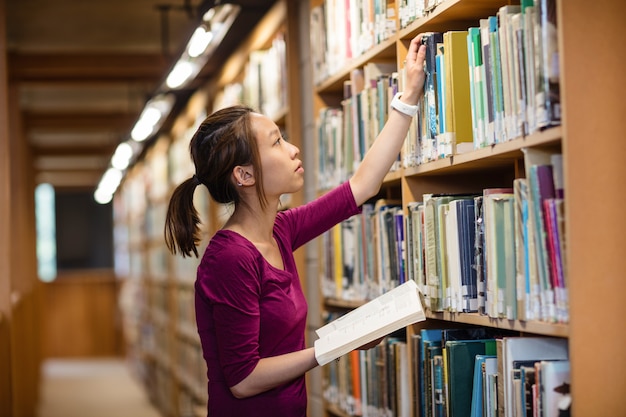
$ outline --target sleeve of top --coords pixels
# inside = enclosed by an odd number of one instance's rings
[[[288,234],[293,237],[291,243],[293,251],[331,228],[342,221],[352,216],[361,212],[361,208],[357,206],[349,182],[346,181],[334,189],[312,201],[301,206],[279,213],[282,218],[284,227],[289,229]]]
[[[218,254],[219,260],[210,263],[210,274],[218,279],[210,279],[210,284],[205,280],[200,279],[198,283],[200,291],[210,300],[213,306],[213,320],[215,328],[217,354],[227,385],[233,386],[240,382],[252,372],[260,359],[259,354],[259,328],[260,324],[259,303],[260,286],[259,282],[260,267],[255,257],[244,249],[235,251],[222,251]]]

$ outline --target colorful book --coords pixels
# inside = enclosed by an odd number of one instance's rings
[[[487,18],[488,24],[490,61],[491,63],[492,91],[494,112],[494,140],[496,144],[507,140],[505,126],[503,89],[502,74],[502,68],[500,50],[500,39],[498,28],[498,20],[497,16],[490,16]]]
[[[486,18],[479,20],[481,49],[483,68],[482,72],[484,79],[483,89],[485,100],[483,104],[486,117],[486,121],[485,125],[486,129],[485,145],[491,145],[495,143],[496,119],[496,112],[494,81],[493,72],[494,62],[492,62],[490,36],[490,21]]]
[[[502,339],[502,346],[501,357],[502,363],[501,374],[499,370],[498,380],[505,382],[502,384],[503,392],[503,404],[505,413],[505,417],[513,417],[513,385],[510,376],[515,362],[532,360],[536,361],[547,360],[568,360],[568,343],[567,339],[544,337],[506,337]]]
[[[560,95],[559,47],[558,36],[557,7],[555,0],[537,0],[536,12],[538,16],[537,22],[538,28],[536,29],[538,40],[536,46],[539,50],[538,75],[536,97],[536,111],[537,127],[543,128],[560,124],[561,120]]]
[[[484,401],[484,385],[483,370],[485,366],[485,362],[489,359],[496,360],[496,355],[476,355],[474,366],[474,370],[472,388],[472,395],[470,417],[483,417]]]
[[[487,315],[494,318],[509,318],[514,319],[516,315],[516,300],[515,296],[516,286],[514,236],[514,196],[512,188],[500,189],[492,188],[483,190],[483,218],[485,230],[484,235],[485,265],[485,284],[486,296],[485,305]]]
[[[450,341],[446,342],[446,349],[448,357],[449,387],[449,408],[451,416],[468,415],[471,413],[475,359],[477,355],[496,355],[496,345],[495,340],[488,339],[486,340],[478,340]]]
[[[473,268],[475,233],[475,221],[474,198],[459,200],[459,231],[460,237],[461,271],[461,301],[462,299],[461,310],[464,312],[478,312],[477,278],[476,269]]]
[[[476,272],[477,305],[478,313],[482,315],[486,315],[486,295],[485,272],[484,233],[483,208],[483,196],[478,196],[474,198],[474,208],[475,220],[474,218],[475,230],[473,268]]]
[[[418,374],[420,402],[421,406],[420,411],[420,416],[424,417],[431,416],[432,402],[432,385],[430,361],[432,354],[432,349],[439,349],[437,354],[441,354],[441,346],[442,335],[440,329],[421,329],[420,347],[419,376]]]
[[[569,415],[571,400],[571,387],[570,362],[567,360],[544,361],[539,362],[540,371],[539,398],[540,396],[541,416],[556,416]]]
[[[522,135],[515,121],[517,109],[519,99],[516,94],[515,83],[515,70],[514,61],[516,53],[514,46],[514,37],[511,20],[513,15],[520,14],[521,10],[520,5],[505,5],[498,10],[499,32],[499,37],[500,57],[502,69],[502,87],[504,108],[505,136],[507,140],[511,140]]]
[[[470,83],[468,70],[469,62],[468,58],[467,41],[468,31],[450,31],[443,34],[444,53],[444,93],[442,98],[444,102],[444,118],[445,122],[443,131],[445,156],[465,152],[473,149],[473,133],[471,104]]]
[[[435,146],[438,130],[439,119],[438,108],[436,60],[438,45],[443,43],[443,33],[439,32],[430,32],[423,35],[422,40],[426,46],[425,75],[425,80],[423,100],[423,106],[425,114],[425,124],[422,139],[422,143],[425,153],[423,157],[425,161],[436,160],[436,146]]]
[[[527,192],[528,194],[526,178],[519,178],[514,180],[513,185],[515,200],[514,225],[515,231],[514,235],[515,253],[516,291],[517,313],[518,320],[525,320],[530,317],[527,313],[529,310],[528,303],[530,299],[530,285],[527,279],[527,268],[528,260],[526,243],[528,238],[527,223],[527,213],[528,207]]]

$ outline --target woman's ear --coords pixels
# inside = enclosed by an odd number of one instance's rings
[[[252,165],[247,165],[245,166],[236,166],[233,170],[233,176],[235,183],[239,186],[249,186],[254,185],[255,181],[254,172]]]

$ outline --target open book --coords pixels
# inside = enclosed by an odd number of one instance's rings
[[[324,365],[364,345],[387,335],[395,331],[414,323],[425,320],[425,316],[420,297],[418,286],[412,279],[344,315],[315,331],[319,337],[314,343],[316,359],[320,365]]]

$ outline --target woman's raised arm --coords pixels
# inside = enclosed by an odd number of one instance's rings
[[[414,107],[423,93],[424,82],[425,78],[424,71],[424,64],[426,53],[426,46],[421,44],[421,33],[411,40],[405,63],[405,77],[404,90],[401,95],[399,105],[391,109],[386,123],[350,180],[351,188],[357,204],[360,205],[378,193],[385,175],[389,172],[401,149],[413,117],[398,109],[404,104]]]

